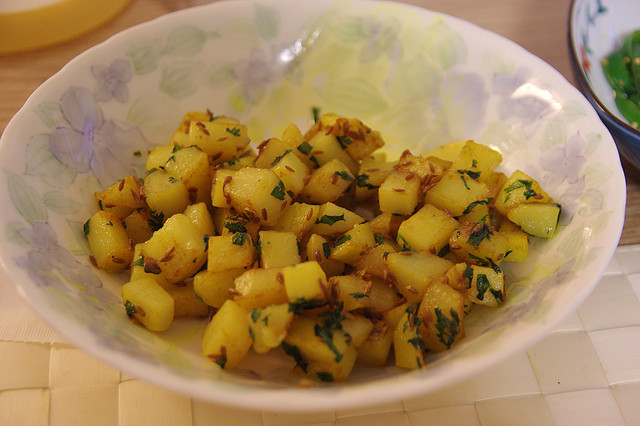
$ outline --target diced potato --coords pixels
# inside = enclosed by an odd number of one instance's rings
[[[310,177],[310,169],[299,157],[292,152],[286,152],[281,158],[279,157],[274,160],[271,170],[282,180],[287,191],[292,198],[297,197],[302,191]]]
[[[306,369],[307,375],[325,382],[343,382],[349,377],[357,359],[357,351],[354,347],[350,346],[345,349],[339,362],[329,361],[316,361],[312,360],[308,362]]]
[[[157,274],[171,282],[176,283],[182,281],[198,272],[207,260],[207,244],[201,231],[184,214],[178,213],[168,219],[160,230],[156,231],[150,239],[142,245],[141,252],[145,271]]]
[[[472,264],[490,265],[492,264],[499,265],[507,254],[510,248],[510,244],[508,238],[499,232],[493,227],[483,223],[471,223],[465,222],[458,227],[451,235],[449,245],[453,254],[459,259]]]
[[[235,279],[233,300],[235,301],[248,311],[258,308],[262,308],[270,305],[286,303],[290,301],[284,283],[284,276],[282,268],[272,268],[268,269],[258,268],[247,270]]]
[[[194,290],[194,283],[190,281],[182,283],[181,285],[174,285],[166,290],[174,300],[174,318],[191,317],[203,317],[209,315],[209,307],[202,299],[198,297]]]
[[[259,232],[259,236],[261,259],[261,266],[264,268],[274,268],[287,266],[300,263],[300,258],[297,239],[295,235],[291,232],[285,232],[264,230]]]
[[[443,172],[443,168],[438,164],[430,159],[429,157],[423,156],[414,156],[409,150],[405,150],[401,155],[394,168],[395,170],[410,174],[412,173],[418,176],[420,180],[423,184],[429,183]]]
[[[202,346],[203,354],[224,369],[229,370],[234,370],[239,364],[251,347],[252,343],[249,327],[248,312],[233,300],[227,300],[213,317],[205,330],[202,340]]]
[[[467,298],[476,304],[480,304],[495,307],[503,304],[505,300],[505,278],[503,272],[490,267],[486,267],[471,265],[473,272],[473,276],[470,287],[465,292]]]
[[[136,210],[145,206],[140,193],[141,186],[138,178],[132,175],[128,175],[123,178],[102,191],[95,194],[98,205],[100,209],[114,214],[122,220]]]
[[[523,231],[520,227],[509,220],[504,218],[500,223],[499,233],[505,236],[509,242],[509,248],[504,258],[504,261],[515,262],[520,262],[527,259],[529,251],[529,239],[528,234]]]
[[[365,280],[355,275],[351,274],[331,277],[328,282],[329,288],[335,303],[343,305],[343,310],[347,312],[361,309],[369,308],[369,300],[371,289],[371,282]]]
[[[480,144],[472,140],[468,140],[464,145],[458,157],[452,164],[451,169],[456,170],[462,170],[469,171],[473,174],[478,173],[478,182],[484,182],[495,169],[502,161],[502,156],[500,152],[491,148],[486,145]]]
[[[318,217],[320,210],[320,206],[310,204],[294,202],[286,208],[279,218],[277,223],[271,228],[279,231],[292,232],[301,241],[313,227]]]
[[[389,271],[389,278],[395,285],[397,289],[408,301],[417,303],[421,301],[426,290],[433,282],[437,278],[444,275],[453,265],[451,261],[426,252],[406,252],[390,253],[386,258],[386,264]]]
[[[127,234],[134,245],[140,243],[147,241],[152,235],[154,230],[151,226],[152,221],[147,210],[145,209],[140,209],[133,212],[122,221]]]
[[[225,210],[223,211],[220,210],[217,212],[222,213],[222,222],[218,217],[219,225],[215,227],[218,229],[219,234],[223,235],[241,233],[247,233],[255,242],[259,237],[260,225],[254,222],[250,222],[246,219],[240,216],[230,214],[232,210]]]
[[[189,130],[192,121],[200,120],[201,121],[212,121],[217,118],[209,111],[188,111],[183,116],[177,128],[172,136],[170,146],[178,145],[178,148],[191,145],[189,142]]]
[[[388,360],[390,351],[393,341],[394,329],[390,327],[388,323],[384,321],[375,321],[373,329],[366,340],[357,348],[358,355],[356,363],[362,365],[374,367],[381,367],[386,365]]]
[[[193,284],[194,291],[198,298],[208,305],[219,309],[225,301],[232,298],[232,292],[235,288],[234,283],[235,279],[246,271],[242,268],[237,268],[214,272],[204,270],[199,272],[194,275]]]
[[[144,258],[141,252],[143,244],[139,243],[134,246],[134,253],[130,269],[130,281],[135,281],[142,278],[152,278],[166,290],[170,289],[177,284],[172,282],[171,282],[156,273],[148,272],[145,271]]]
[[[420,180],[417,174],[397,171],[391,171],[381,185],[378,191],[379,201],[379,206],[381,211],[393,214],[408,215],[412,215],[421,199]]]
[[[506,181],[495,199],[495,207],[503,216],[507,216],[509,211],[513,208],[522,203],[552,203],[553,199],[545,192],[542,189],[537,181],[522,171],[517,169]]]
[[[376,235],[381,235],[389,238],[395,240],[397,237],[398,230],[401,223],[409,217],[407,216],[398,215],[387,212],[383,212],[369,221],[373,234]]]
[[[253,348],[256,353],[263,354],[274,348],[279,346],[286,336],[289,328],[294,319],[294,313],[290,311],[288,303],[272,305],[261,308],[254,308],[248,315],[251,334],[253,341]]]
[[[258,155],[255,162],[255,167],[265,169],[269,169],[274,165],[287,153],[292,151],[292,148],[285,142],[277,138],[269,138],[258,145]]]
[[[320,167],[331,161],[337,160],[344,164],[350,173],[354,175],[358,172],[359,164],[345,151],[338,138],[331,133],[319,132],[307,141],[312,147],[311,155],[316,159]]]
[[[253,265],[256,254],[252,238],[247,233],[241,232],[215,236],[211,236],[208,241],[209,246],[207,268],[209,271],[216,272],[223,271],[228,269],[247,268]]]
[[[190,146],[175,151],[169,158],[164,166],[164,170],[171,176],[182,181],[186,188],[189,195],[189,199],[191,203],[203,202],[207,204],[211,202],[211,189],[212,181],[207,154],[195,146]]]
[[[320,320],[305,316],[297,316],[292,323],[289,329],[288,333],[283,342],[283,346],[286,352],[291,355],[294,350],[304,362],[314,361],[318,361],[330,363],[339,363],[348,352],[355,349],[350,346],[350,340],[342,330],[334,329],[329,325]]]
[[[168,173],[161,169],[150,169],[145,176],[143,186],[144,196],[144,200],[149,207],[152,216],[159,216],[159,223],[165,220],[177,213],[182,213],[190,203],[190,200],[187,188],[181,180],[175,178]]]
[[[235,158],[221,163],[216,164],[211,167],[212,171],[220,168],[235,171],[240,169],[244,167],[255,167],[256,155],[248,153],[250,154],[244,154],[240,157]]]
[[[166,331],[170,326],[174,317],[174,300],[168,292],[164,289],[153,279],[147,277],[135,281],[131,281],[123,285],[121,291],[123,303],[128,316],[138,321],[148,329],[152,331]]]
[[[324,236],[331,235],[341,234],[349,230],[356,224],[362,223],[366,220],[359,215],[345,208],[344,208],[330,202],[321,205],[314,225],[311,229],[311,232]]]
[[[394,331],[393,338],[393,345],[395,357],[395,365],[402,368],[411,369],[416,369],[424,366],[424,343],[422,337],[419,333],[419,322],[415,310],[415,306],[411,305],[404,313],[401,317]]]
[[[146,170],[159,169],[163,167],[167,161],[173,154],[176,150],[180,149],[180,145],[172,142],[171,144],[157,146],[151,149],[147,157],[146,164]]]
[[[354,181],[354,177],[345,164],[338,159],[334,159],[321,166],[313,171],[308,182],[304,187],[299,197],[306,202],[320,204],[335,201],[342,197]]]
[[[299,306],[303,309],[323,304],[327,301],[328,294],[328,288],[326,275],[318,262],[312,260],[283,268],[282,273],[283,275],[285,288],[289,303]]]
[[[231,121],[227,120],[214,119],[213,121],[196,120],[192,120],[189,127],[188,142],[187,146],[194,145],[198,147],[207,154],[211,163],[219,163],[228,161],[238,157],[248,148],[249,140],[247,133],[247,127],[236,120]]]
[[[262,169],[246,167],[234,172],[231,181],[224,187],[232,205],[239,213],[246,215],[251,221],[260,223],[267,226],[275,225],[282,213],[291,202],[291,196],[287,193],[283,183],[274,172],[268,169]]]
[[[422,321],[419,331],[426,349],[437,352],[440,352],[450,348],[453,344],[461,339],[464,334],[464,311],[465,299],[463,295],[442,281],[435,281],[426,291],[420,305],[417,315]]]
[[[545,238],[552,238],[556,233],[559,222],[561,210],[561,206],[556,203],[540,204],[542,203],[522,203],[508,211],[508,219],[520,226],[523,231],[533,236]]]
[[[355,199],[358,201],[362,201],[377,196],[379,187],[393,168],[395,163],[390,161],[386,161],[386,159],[382,159],[377,156],[370,156],[362,160],[357,174],[355,178]]]
[[[445,161],[449,161],[452,163],[458,158],[464,146],[467,142],[467,140],[461,140],[448,143],[436,149],[429,152],[425,155],[439,158]]]
[[[390,253],[394,253],[399,250],[398,246],[388,239],[384,239],[384,241],[368,248],[362,252],[362,254],[353,266],[357,273],[368,279],[373,276],[381,277],[385,277],[388,272],[385,263],[386,256]]]
[[[480,200],[488,200],[489,191],[485,185],[476,181],[465,170],[457,171],[459,170],[447,169],[441,176],[439,181],[433,186],[426,191],[424,199],[425,203],[429,203],[442,210],[447,210],[455,217],[462,215],[469,206],[471,204]]]
[[[213,207],[222,208],[227,208],[231,206],[231,198],[228,196],[227,187],[235,175],[235,171],[230,169],[218,168],[213,173],[212,179],[211,202]]]
[[[374,236],[369,223],[355,224],[352,228],[336,240],[330,257],[346,264],[353,265],[361,258],[361,254],[368,248],[376,244]]]
[[[365,342],[374,328],[374,324],[372,320],[362,315],[355,314],[345,318],[342,321],[343,332],[351,338],[350,344],[352,347],[357,348]]]
[[[342,274],[345,268],[345,264],[344,263],[329,257],[331,254],[331,244],[323,237],[317,234],[311,234],[307,242],[305,250],[306,252],[307,260],[314,260],[319,263],[321,267],[324,271],[327,277],[329,277]]]
[[[215,235],[215,229],[211,215],[205,203],[200,202],[195,204],[191,204],[185,209],[184,213],[199,230],[202,234],[207,235]]]
[[[397,240],[400,246],[404,248],[410,248],[414,250],[423,250],[431,252],[433,254],[437,254],[448,244],[451,234],[459,225],[458,221],[445,212],[430,204],[425,204],[421,209],[400,224]]]
[[[87,238],[92,258],[97,266],[108,271],[113,272],[121,271],[127,269],[133,258],[133,248],[129,242],[129,237],[123,225],[120,220],[115,214],[104,211],[97,211],[84,225],[84,233]]]

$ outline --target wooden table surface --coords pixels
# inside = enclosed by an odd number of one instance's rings
[[[428,9],[456,16],[490,30],[516,42],[557,69],[572,83],[577,83],[571,70],[567,40],[567,24],[571,0],[403,0],[400,2],[421,6]],[[131,4],[116,18],[90,33],[69,42],[36,51],[0,56],[0,129],[4,130],[8,122],[35,89],[65,64],[83,51],[122,30],[165,14],[182,8],[209,2],[194,0],[133,0]],[[627,185],[627,203],[625,224],[620,244],[624,245],[640,243],[640,171],[623,161]]]

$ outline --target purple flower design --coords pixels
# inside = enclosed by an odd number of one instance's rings
[[[238,61],[234,67],[234,72],[242,85],[249,99],[254,102],[260,100],[265,93],[268,86],[273,83],[278,81],[284,74],[286,70],[286,63],[281,59],[282,53],[285,49],[272,46],[270,50],[256,48],[251,51],[248,58]]]
[[[118,299],[104,288],[101,281],[93,271],[90,266],[82,264],[64,247],[59,244],[55,233],[49,223],[36,221],[31,228],[25,226],[17,231],[27,244],[34,248],[25,255],[17,259],[16,264],[25,269],[38,285],[57,288],[65,292],[69,292],[69,288],[64,282],[84,287],[89,295],[93,296],[105,303],[117,303]]]
[[[105,120],[103,113],[94,95],[85,88],[71,87],[61,96],[60,107],[62,112],[70,127],[61,126],[54,129],[51,133],[49,139],[49,150],[60,162],[80,173],[93,172],[102,187],[106,187],[127,174],[135,174],[141,161],[140,153],[147,145],[144,135],[138,128],[127,123],[110,120]]]
[[[539,88],[531,82],[531,70],[522,67],[511,73],[504,73],[495,75],[493,79],[493,91],[501,98],[498,107],[498,111],[502,120],[512,117],[519,119],[525,119],[529,122],[537,119],[552,111],[552,106],[549,100],[543,96]]]
[[[97,100],[101,102],[107,102],[114,98],[121,103],[127,103],[129,96],[127,84],[133,76],[133,72],[131,64],[128,60],[120,59],[115,59],[108,67],[104,65],[93,65],[91,69],[92,73],[97,81],[95,91]]]

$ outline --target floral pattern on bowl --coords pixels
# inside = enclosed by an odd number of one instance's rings
[[[7,201],[0,216],[2,264],[31,305],[72,343],[120,369],[154,383],[200,398],[240,406],[273,410],[317,410],[380,403],[447,386],[494,365],[512,353],[535,342],[582,301],[597,282],[614,251],[623,226],[625,182],[613,141],[585,99],[551,67],[505,39],[459,20],[422,9],[390,3],[356,0],[344,2],[255,1],[221,2],[175,13],[124,32],[79,56],[37,90],[7,127],[0,145],[0,195]],[[300,389],[290,371],[293,363],[277,351],[266,356],[249,358],[238,373],[226,373],[200,355],[199,342],[205,323],[193,320],[176,321],[168,332],[153,334],[127,320],[118,292],[127,275],[110,275],[91,267],[82,225],[95,209],[92,194],[128,172],[142,173],[146,150],[167,141],[185,111],[207,109],[236,117],[248,124],[253,142],[277,134],[292,121],[304,128],[311,124],[311,107],[360,118],[384,135],[391,156],[408,148],[419,154],[453,140],[473,138],[502,151],[504,172],[523,169],[540,181],[563,206],[561,229],[555,240],[534,242],[528,261],[505,268],[509,278],[507,304],[496,310],[475,309],[470,316],[465,340],[454,350],[430,357],[424,370],[407,372],[391,367],[380,369],[357,368],[348,383]]]
[[[633,128],[617,108],[612,89],[603,72],[601,61],[623,43],[625,37],[640,27],[638,19],[640,15],[640,3],[633,0],[573,0],[571,8],[569,31],[569,41],[572,63],[576,76],[581,88],[598,113],[600,117],[612,134],[622,155],[632,162],[636,167],[640,167],[640,130]]]

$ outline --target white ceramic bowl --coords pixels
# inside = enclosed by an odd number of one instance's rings
[[[616,105],[612,89],[603,72],[601,61],[622,44],[623,40],[635,30],[640,29],[640,2],[633,0],[572,0],[569,24],[569,41],[572,63],[576,76],[582,90],[612,134],[622,155],[637,167],[640,167],[640,130],[631,126],[629,122],[621,113]]]
[[[264,410],[323,410],[383,403],[451,385],[498,363],[535,342],[581,303],[598,281],[616,247],[622,229],[625,200],[625,182],[613,140],[586,99],[553,68],[511,42],[463,21],[414,7],[391,3],[354,0],[346,3],[290,0],[234,0],[174,13],[123,32],[79,56],[36,90],[6,129],[0,145],[0,196],[5,202],[0,215],[2,266],[34,309],[72,343],[121,370],[148,381],[205,400]],[[240,372],[226,373],[201,355],[199,341],[204,325],[201,321],[176,321],[167,333],[153,334],[127,320],[118,292],[126,277],[99,272],[90,265],[82,225],[92,212],[92,193],[132,169],[141,170],[132,152],[166,142],[186,110],[206,110],[238,117],[250,126],[252,141],[276,134],[292,121],[304,128],[311,123],[311,106],[360,118],[383,133],[391,153],[408,148],[419,154],[449,141],[472,138],[501,150],[505,160],[501,167],[507,174],[519,168],[538,179],[563,206],[560,231],[554,240],[534,242],[528,261],[505,268],[509,282],[506,305],[496,310],[475,309],[469,317],[466,337],[457,348],[438,356],[428,356],[428,365],[420,371],[357,368],[348,383],[299,388],[281,354],[247,360]]]

